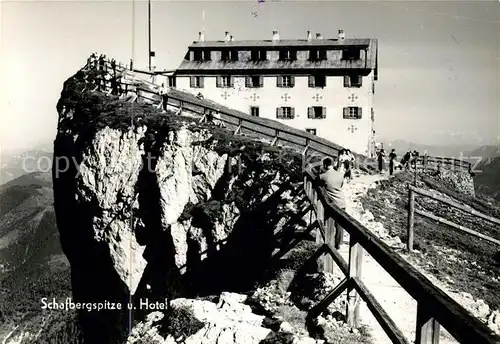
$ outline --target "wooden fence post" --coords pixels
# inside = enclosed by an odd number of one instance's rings
[[[428,171],[427,170],[428,158],[427,154],[424,154],[423,160],[424,168],[424,172]]]
[[[324,244],[324,242],[322,234],[321,229],[324,229],[324,210],[323,205],[320,200],[317,197],[316,200],[317,213],[316,211],[317,216],[317,220],[320,228],[317,232],[316,239],[316,244],[320,245]]]
[[[435,319],[428,315],[423,306],[419,303],[417,307],[417,316],[416,335],[415,344],[438,344],[439,342],[440,325]]]
[[[334,219],[330,216],[329,215],[325,221],[325,243],[330,245],[331,247],[335,247],[335,232],[336,230],[335,223]],[[334,263],[335,263],[332,257],[329,253],[325,254],[324,262],[323,271],[329,273],[333,273],[334,271]]]
[[[351,236],[349,243],[349,260],[348,275],[347,277],[348,281],[353,277],[361,278],[362,271],[363,249],[354,236]],[[347,322],[348,326],[355,328],[359,327],[359,310],[360,298],[357,292],[354,287],[350,285],[347,290],[347,297],[348,299],[346,312],[347,316]]]
[[[415,198],[415,194],[411,188],[409,188],[409,192],[408,213],[407,236],[407,248],[409,252],[412,252],[413,248],[414,226],[414,218]]]

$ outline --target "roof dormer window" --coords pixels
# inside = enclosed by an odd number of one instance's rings
[[[203,49],[199,49],[194,51],[194,61],[210,61],[211,59],[211,53],[209,50]]]
[[[238,59],[238,51],[236,50],[222,50],[221,53],[221,60],[224,61],[237,61]]]
[[[327,56],[326,49],[312,48],[314,49],[310,49],[309,54],[309,60],[312,61],[319,61],[326,60],[327,58]]]
[[[345,60],[359,60],[360,58],[360,49],[358,48],[349,48],[347,49],[343,49],[342,54],[342,59]]]
[[[267,54],[266,50],[261,49],[251,50],[251,60],[254,61],[263,61],[267,60]]]
[[[279,51],[279,60],[282,61],[293,61],[297,59],[297,55],[295,50],[288,49],[284,49]]]

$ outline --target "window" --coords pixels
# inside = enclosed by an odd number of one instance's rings
[[[203,50],[199,49],[201,50],[195,50],[194,53],[194,60],[197,61],[210,61],[211,59],[211,54],[209,50]]]
[[[317,133],[316,129],[312,128],[308,128],[304,130],[307,130],[305,131],[313,135],[317,135]]]
[[[233,87],[234,81],[232,76],[217,76],[216,81],[216,87],[223,88]]]
[[[326,107],[316,106],[312,107],[309,107],[308,110],[308,118],[311,119],[322,119],[326,118]]]
[[[252,50],[251,53],[251,60],[254,61],[265,61],[267,58],[267,54],[266,50]]]
[[[309,60],[312,61],[317,61],[326,60],[327,58],[327,53],[325,49],[318,49],[314,48],[316,49],[311,49],[309,52]]]
[[[190,77],[190,87],[193,88],[203,88],[204,86],[204,78],[199,76],[194,76]]]
[[[247,76],[245,81],[246,83],[246,85],[245,86],[249,88],[255,88],[262,87],[263,85],[263,77],[261,76]]]
[[[251,110],[250,112],[251,116],[255,117],[259,117],[259,107],[253,106],[249,109]]]
[[[343,49],[342,54],[342,59],[345,60],[359,60],[360,58],[360,49],[350,48],[348,49]]]
[[[362,117],[362,108],[360,107],[344,107],[343,110],[343,118],[346,119],[361,119]]]
[[[280,107],[276,109],[276,118],[279,119],[294,119],[295,115],[295,109],[291,107]]]
[[[221,60],[224,61],[237,61],[238,59],[238,51],[236,50],[222,50],[221,53]]]
[[[315,75],[313,76],[309,76],[309,87],[325,87],[326,85],[326,76],[324,75]]]
[[[294,77],[292,76],[278,76],[277,79],[277,87],[294,87]]]
[[[374,110],[375,109],[371,108],[371,121],[374,121]]]
[[[353,75],[351,76],[344,76],[344,87],[361,87],[362,85],[362,76],[357,75]]]
[[[168,83],[169,87],[176,87],[176,77],[174,76],[168,76]]]
[[[279,60],[284,61],[292,61],[296,60],[297,57],[296,52],[295,50],[280,50],[279,53]]]

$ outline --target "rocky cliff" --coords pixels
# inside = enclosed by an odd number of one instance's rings
[[[220,294],[224,291],[247,293],[257,284],[266,281],[273,262],[272,252],[285,241],[278,242],[302,206],[300,154],[285,149],[269,147],[265,143],[232,134],[224,129],[200,124],[192,118],[160,112],[145,104],[129,103],[115,96],[107,96],[86,90],[85,73],[79,72],[65,83],[58,106],[59,118],[58,132],[54,144],[53,176],[55,212],[63,250],[71,265],[73,302],[100,304],[104,307],[119,303],[121,310],[80,310],[79,317],[86,343],[124,343],[138,321],[149,321],[146,316],[153,309],[145,309],[144,302],[170,305],[170,300]],[[170,306],[174,307],[189,301],[176,301]]]

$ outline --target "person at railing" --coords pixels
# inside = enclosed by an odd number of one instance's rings
[[[344,193],[342,188],[344,183],[344,174],[339,171],[338,160],[334,161],[329,158],[324,158],[323,163],[324,173],[320,173],[317,177],[317,181],[319,185],[324,187],[329,200],[336,206],[342,210],[345,210],[346,206]],[[339,250],[343,237],[343,228],[335,221],[336,230],[335,235],[335,248]]]
[[[416,169],[416,166],[417,160],[419,156],[419,152],[418,152],[415,150],[414,149],[411,153],[410,162],[410,166],[414,169]]]
[[[111,66],[113,73],[114,78],[116,75],[116,61],[113,57],[113,59],[111,59]]]
[[[102,53],[99,57],[98,62],[98,69],[101,71],[105,70],[104,69],[104,56]]]
[[[402,170],[403,166],[407,171],[409,168],[409,164],[411,157],[411,153],[410,151],[406,152],[400,162],[400,169]]]
[[[378,167],[379,173],[383,173],[383,172],[385,169],[385,152],[383,148],[378,152],[377,161],[378,159]]]
[[[159,89],[159,94],[162,98],[162,102],[163,110],[166,111],[167,111],[168,99],[168,94],[165,87],[164,83],[162,83],[160,88]]]
[[[392,149],[390,154],[389,155],[389,173],[392,177],[394,170],[395,163],[397,156],[395,149]]]

